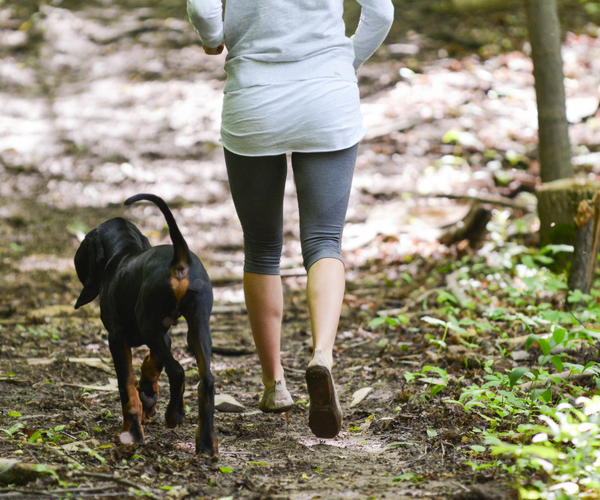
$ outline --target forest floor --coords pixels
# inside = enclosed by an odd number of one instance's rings
[[[471,17],[433,9],[434,2],[396,2],[405,13],[386,45],[359,73],[367,135],[360,147],[344,242],[348,284],[336,347],[334,373],[345,418],[343,431],[336,439],[315,439],[309,431],[304,370],[312,353],[298,237],[298,217],[292,179],[286,188],[283,275],[285,298],[282,350],[287,383],[295,402],[288,419],[259,412],[260,372],[245,312],[241,284],[242,236],[229,193],[218,133],[224,80],[223,57],[205,56],[178,2],[53,2],[38,9],[32,2],[0,2],[0,430],[0,456],[34,464],[59,465],[60,485],[54,475],[14,488],[0,488],[6,498],[88,498],[149,496],[153,498],[411,498],[502,499],[516,496],[501,468],[472,471],[477,430],[489,425],[484,417],[443,401],[460,397],[460,388],[482,379],[485,362],[499,372],[516,366],[516,360],[496,348],[498,329],[520,338],[524,323],[496,323],[480,315],[473,319],[490,324],[467,347],[458,335],[449,335],[447,350],[428,341],[440,331],[420,318],[439,315],[450,274],[464,258],[493,258],[494,233],[472,250],[463,243],[446,247],[438,242],[441,227],[462,219],[470,204],[450,197],[502,196],[515,202],[512,209],[488,203],[500,221],[523,221],[513,235],[535,246],[534,190],[537,183],[535,103],[530,59],[517,50],[523,44],[522,13],[507,12]],[[122,418],[107,341],[96,302],[76,311],[72,307],[81,289],[72,261],[83,234],[109,218],[126,215],[156,244],[169,242],[163,218],[153,206],[122,207],[127,196],[150,191],[167,199],[190,246],[205,263],[215,287],[215,312],[211,320],[215,352],[211,363],[218,393],[234,396],[244,407],[240,413],[216,411],[215,422],[221,456],[217,464],[194,455],[198,373],[185,345],[185,327],[173,328],[173,351],[186,370],[188,415],[182,427],[167,429],[163,424],[164,397],[157,415],[145,428],[146,444],[126,447],[117,442]],[[567,35],[564,53],[571,135],[581,175],[598,178],[600,139],[598,104],[600,40],[579,9],[567,10],[574,32]],[[438,377],[409,384],[410,376],[430,364],[446,370],[447,386],[436,396],[428,392]],[[374,318],[401,315],[403,319],[387,329],[369,325]],[[138,369],[147,349],[134,349],[134,364]],[[356,390],[370,388],[364,399],[351,406]],[[168,390],[164,375],[160,390]]]

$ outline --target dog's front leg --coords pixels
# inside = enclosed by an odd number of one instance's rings
[[[145,356],[141,369],[141,376],[137,388],[143,408],[143,422],[147,422],[156,412],[159,391],[158,380],[163,367],[159,357],[155,354],[151,352]]]
[[[214,378],[210,370],[210,362],[212,346],[209,323],[210,310],[205,310],[203,314],[196,313],[185,317],[188,324],[188,346],[196,357],[200,379],[198,387],[199,422],[196,432],[196,454],[204,454],[218,460],[218,444],[215,432],[213,419],[214,413],[214,399],[215,393]]]
[[[123,423],[120,438],[121,443],[126,444],[139,444],[144,442],[144,433],[141,425],[142,417],[142,405],[137,391],[135,386],[132,362],[131,350],[129,346],[120,335],[109,334],[109,346],[113,360],[117,376],[119,390],[123,413]]]

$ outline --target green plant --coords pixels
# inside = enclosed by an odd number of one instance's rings
[[[562,403],[539,417],[543,425],[525,425],[518,429],[531,437],[531,445],[518,445],[505,443],[496,438],[489,436],[486,441],[493,446],[492,451],[493,455],[506,454],[525,460],[518,461],[521,484],[519,488],[522,498],[556,500],[571,498],[598,498],[600,491],[600,395],[592,398],[579,398],[576,402],[583,409],[578,409],[567,403]],[[524,472],[528,470],[543,470],[547,476],[545,481],[538,480],[530,481]]]

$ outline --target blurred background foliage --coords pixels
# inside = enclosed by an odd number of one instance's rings
[[[459,57],[464,53],[479,51],[483,57],[522,48],[527,36],[524,10],[521,0],[393,0],[396,10],[395,21],[387,43],[403,42],[418,34],[439,43],[450,56]],[[0,0],[0,9],[10,10],[10,17],[33,23],[41,5],[47,4],[73,10],[92,7],[107,9],[115,5],[133,10],[146,9],[148,17],[187,19],[185,0]],[[564,30],[595,35],[600,23],[600,0],[559,0],[560,17]],[[360,14],[360,4],[354,0],[344,0],[346,25],[350,34],[355,30]]]

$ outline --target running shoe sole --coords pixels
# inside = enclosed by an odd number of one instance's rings
[[[342,416],[330,371],[325,366],[315,365],[309,367],[306,371],[306,380],[310,399],[309,418],[309,426],[314,435],[320,438],[332,438],[338,435],[341,429],[342,423]]]

